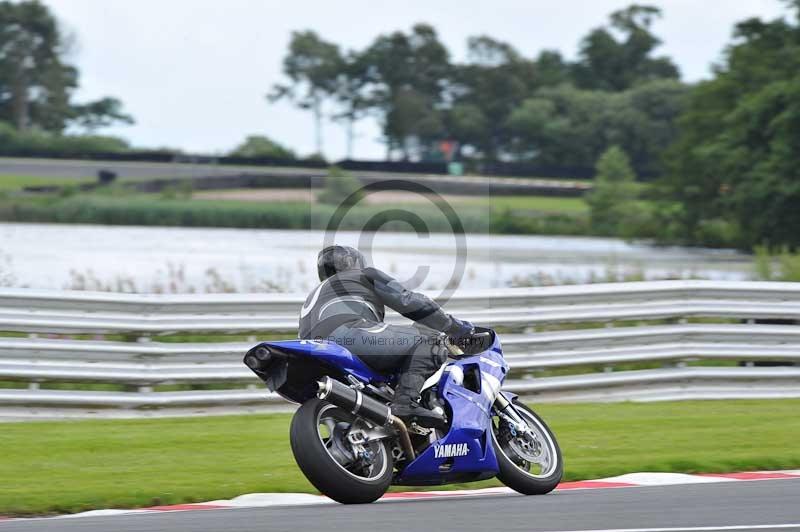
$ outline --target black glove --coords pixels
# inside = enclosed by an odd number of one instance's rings
[[[450,316],[452,323],[445,332],[450,337],[456,341],[469,337],[474,333],[475,328],[473,324],[467,321],[458,319]]]

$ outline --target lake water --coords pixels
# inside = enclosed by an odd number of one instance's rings
[[[323,231],[268,230],[0,223],[0,285],[52,289],[106,289],[145,292],[281,291],[302,292],[312,289],[316,282],[315,256],[325,240]],[[577,283],[641,275],[648,279],[697,277],[713,279],[740,280],[751,278],[751,258],[733,251],[658,247],[603,238],[546,236],[467,235],[465,252],[461,253],[453,235],[434,234],[424,238],[412,233],[375,233],[371,243],[365,242],[367,235],[351,232],[338,232],[335,242],[367,248],[374,264],[416,288],[438,290],[446,286],[459,265],[464,265],[459,290],[537,284]]]

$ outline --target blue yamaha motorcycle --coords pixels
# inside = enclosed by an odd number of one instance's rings
[[[475,481],[496,477],[515,491],[529,495],[544,494],[553,490],[561,479],[563,470],[561,453],[555,437],[543,420],[511,394],[500,389],[508,370],[496,332],[480,327],[469,342],[462,346],[453,345],[444,335],[439,339],[450,352],[450,358],[423,386],[420,400],[422,404],[443,414],[447,424],[440,428],[428,428],[412,423],[408,426],[390,412],[396,376],[377,373],[342,346],[324,341],[298,340],[261,343],[247,352],[243,361],[268,387],[290,401],[301,404],[291,422],[290,442],[297,464],[312,484],[324,494],[341,503],[368,503],[380,498],[391,485],[421,486]]]

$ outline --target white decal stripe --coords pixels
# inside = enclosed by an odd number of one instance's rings
[[[421,389],[421,392],[426,390],[439,382],[449,362],[445,362],[442,366],[440,366],[439,370],[426,380]]]
[[[481,372],[483,382],[482,391],[487,397],[490,401],[494,401],[501,387],[501,383],[498,378],[490,374],[485,372]]]
[[[327,279],[321,283],[314,292],[313,296],[306,306],[306,303],[302,306],[300,314],[301,318],[306,316],[311,310],[315,305],[319,297],[322,287],[326,284],[328,280]]]
[[[480,357],[480,360],[485,363],[494,367],[500,368],[502,365],[492,360],[485,357]]]
[[[600,529],[571,530],[549,531],[546,532],[720,532],[742,530],[760,530],[783,529],[800,528],[800,522],[793,524],[778,524],[756,525],[734,525],[712,526],[688,527],[650,528]]]

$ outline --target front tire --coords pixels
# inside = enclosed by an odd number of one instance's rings
[[[351,413],[321,399],[310,399],[295,412],[290,429],[290,443],[296,462],[309,481],[321,492],[336,501],[345,504],[370,503],[381,497],[390,486],[393,472],[392,455],[384,441],[371,442],[365,446],[374,457],[369,466],[355,458],[352,447],[346,439],[346,433],[355,418]]]
[[[492,441],[496,453],[499,469],[498,478],[503,484],[520,493],[527,495],[539,495],[548,493],[554,489],[563,477],[563,462],[560,449],[553,433],[544,421],[534,412],[522,403],[514,402],[513,407],[535,435],[535,439],[517,434],[511,434],[509,427],[497,416],[493,421]]]

